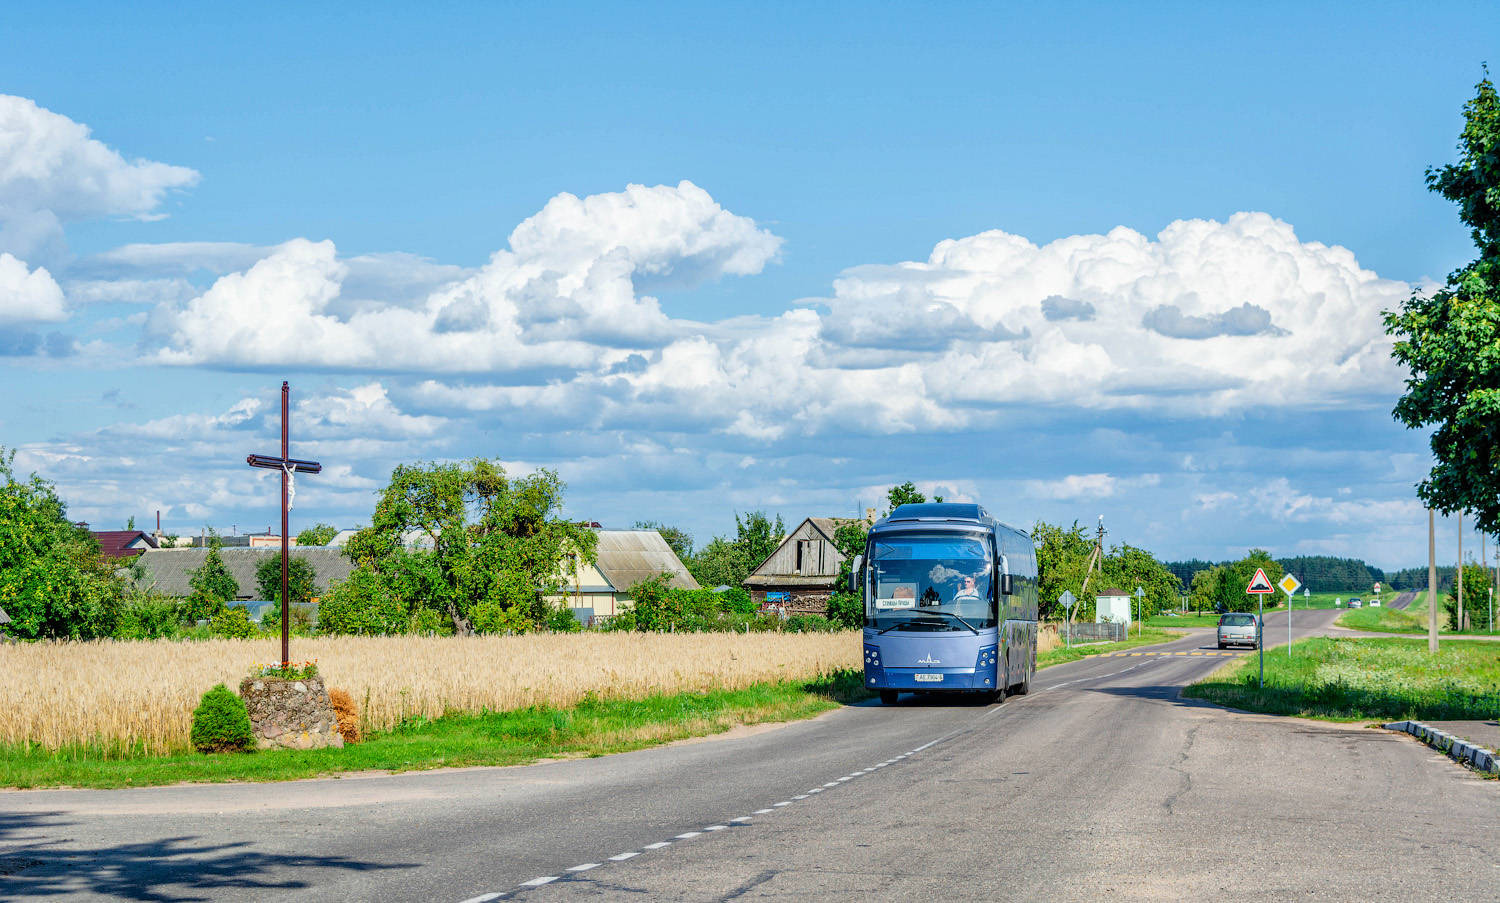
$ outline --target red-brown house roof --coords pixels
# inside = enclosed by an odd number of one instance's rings
[[[123,530],[119,531],[91,531],[100,544],[102,556],[108,559],[118,559],[131,558],[141,554],[148,548],[157,548],[158,544],[152,536],[140,530]]]

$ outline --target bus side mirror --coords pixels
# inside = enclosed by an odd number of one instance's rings
[[[849,581],[849,591],[853,593],[859,593],[861,580],[860,576],[864,561],[864,555],[856,555],[853,561]]]
[[[1001,555],[997,567],[998,575],[997,584],[999,588],[1000,595],[1008,596],[1013,594],[1012,576],[1009,572],[1008,559],[1005,555]]]

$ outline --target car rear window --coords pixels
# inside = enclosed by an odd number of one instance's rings
[[[1254,615],[1226,615],[1221,618],[1220,626],[1254,626]]]

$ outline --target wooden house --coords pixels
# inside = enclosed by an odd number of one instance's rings
[[[746,578],[743,585],[750,591],[753,600],[764,610],[778,610],[788,614],[825,614],[828,601],[846,560],[834,544],[834,535],[839,522],[835,518],[809,517],[787,536],[777,549]]]

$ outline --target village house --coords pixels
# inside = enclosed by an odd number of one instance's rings
[[[656,530],[601,530],[597,530],[596,563],[592,565],[577,558],[571,559],[577,574],[567,575],[563,595],[551,597],[551,601],[566,604],[581,623],[589,624],[591,619],[609,617],[619,613],[630,604],[629,588],[635,584],[663,573],[670,574],[668,587],[684,589],[700,589],[699,585],[667,543]]]
[[[150,549],[140,555],[137,568],[142,575],[134,579],[136,588],[170,596],[186,597],[192,594],[190,582],[192,572],[202,567],[210,550],[202,548],[172,548],[168,549]],[[262,561],[279,559],[280,548],[259,548],[237,547],[220,549],[220,555],[239,588],[237,601],[276,601],[258,599],[256,569]],[[291,557],[306,559],[314,570],[316,584],[320,590],[327,590],[333,582],[346,579],[353,570],[353,564],[339,549],[316,548],[292,549]]]
[[[118,531],[89,531],[99,543],[102,558],[112,561],[125,561],[136,557],[148,550],[158,548],[158,541],[148,533],[138,530],[122,530]],[[77,525],[87,530],[87,523]]]
[[[785,538],[778,548],[745,579],[744,586],[761,609],[792,614],[825,614],[828,602],[846,558],[833,543],[839,519],[814,516],[805,520]]]

